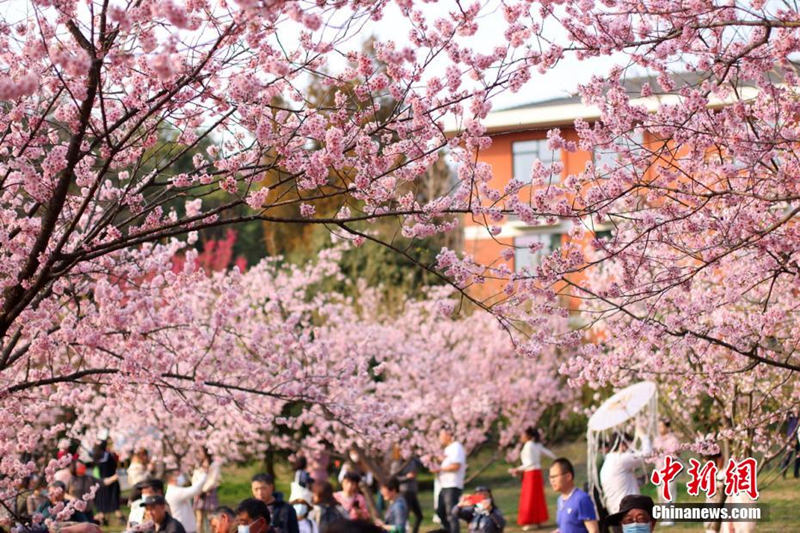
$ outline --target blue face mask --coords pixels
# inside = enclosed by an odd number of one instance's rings
[[[650,533],[651,529],[649,523],[633,523],[631,524],[623,524],[622,529],[623,533]]]
[[[298,503],[293,505],[293,507],[295,511],[298,518],[305,517],[308,513],[308,506],[302,503]]]

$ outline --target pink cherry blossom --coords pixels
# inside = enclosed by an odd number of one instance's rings
[[[216,451],[240,458],[264,452],[263,430],[281,426],[269,446],[296,447],[293,435],[310,434],[307,446],[321,446],[323,435],[376,452],[390,434],[404,437],[406,451],[426,451],[429,430],[459,412],[458,435],[472,448],[503,415],[503,445],[523,421],[535,421],[546,406],[575,400],[559,380],[600,390],[647,377],[658,382],[665,402],[692,427],[685,439],[701,450],[713,437],[768,458],[780,451],[779,423],[798,401],[796,344],[798,131],[796,11],[768,2],[721,3],[617,0],[613,4],[579,1],[467,5],[437,13],[419,1],[322,3],[270,2],[145,2],[126,8],[113,2],[32,0],[30,8],[0,15],[0,257],[0,415],[8,432],[0,436],[0,499],[10,500],[17,480],[32,472],[21,453],[43,450],[64,432],[77,431],[60,409],[75,411],[91,433],[104,427],[131,432],[131,416],[152,416],[151,432],[134,438],[170,439],[190,460],[192,444],[206,440]],[[573,227],[561,248],[527,271],[512,272],[507,242],[488,255],[443,249],[427,267],[457,291],[403,303],[402,319],[386,315],[367,289],[357,303],[307,290],[325,276],[341,277],[332,251],[317,263],[280,271],[271,259],[251,268],[207,274],[188,245],[204,229],[261,217],[272,224],[297,223],[296,208],[306,223],[323,224],[357,244],[378,234],[362,227],[391,220],[396,235],[415,240],[456,232],[467,219],[499,237],[509,217],[529,226],[563,224]],[[548,144],[566,151],[612,150],[616,160],[587,165],[558,181],[564,164],[536,161],[523,181],[505,181],[482,156],[493,141],[489,118],[497,93],[529,91],[563,61],[602,58],[617,65],[579,88],[580,98],[599,115],[548,133]],[[378,37],[369,52],[360,48],[366,21],[402,28],[407,44]],[[468,384],[479,373],[490,376],[498,360],[521,376],[499,394],[496,385]],[[452,183],[436,188],[426,179],[443,150],[455,169]],[[430,385],[430,369],[451,369],[468,360],[435,395],[410,396]],[[378,371],[394,386],[402,370],[414,386],[393,392],[371,378]],[[295,417],[277,418],[287,401],[309,405]],[[480,31],[494,13],[499,24],[490,43]],[[309,95],[309,80],[328,90],[333,100]],[[332,217],[314,214],[315,199],[330,202]],[[224,428],[218,435],[194,430],[210,420]],[[692,417],[711,400],[719,416]],[[457,296],[471,309],[447,314]],[[193,168],[175,173],[176,161],[185,157]],[[636,81],[634,72],[651,72],[652,78]],[[55,464],[36,464],[50,476]],[[297,195],[266,194],[267,187]],[[374,394],[382,407],[364,405]],[[612,237],[591,237],[605,227]]]

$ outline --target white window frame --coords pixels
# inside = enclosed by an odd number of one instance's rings
[[[519,274],[526,267],[531,274],[541,262],[542,258],[550,254],[561,247],[563,243],[563,238],[566,232],[564,228],[559,226],[553,226],[546,230],[530,231],[514,237],[514,247],[515,251],[514,260],[514,271]],[[543,244],[542,248],[536,252],[532,252],[529,247],[532,243],[539,241]]]
[[[636,128],[629,135],[612,142],[610,146],[601,148],[596,145],[592,153],[592,158],[596,175],[603,177],[607,177],[611,171],[615,170],[619,163],[619,150],[614,147],[627,147],[633,152],[644,152],[644,132],[642,128]]]
[[[539,159],[545,166],[549,166],[556,162],[562,162],[561,150],[550,150],[547,146],[547,139],[530,139],[532,140],[516,141],[512,142],[511,146],[512,150],[512,177],[524,183],[531,183],[531,171],[534,159]],[[551,175],[551,182],[556,183],[560,181],[561,177],[560,173]],[[521,159],[526,156],[530,157],[530,161],[521,162]]]

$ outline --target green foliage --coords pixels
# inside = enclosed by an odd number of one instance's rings
[[[550,442],[570,442],[580,438],[585,434],[587,421],[585,416],[567,409],[561,404],[549,405],[538,421],[537,426],[547,435]]]
[[[400,236],[400,219],[388,217],[365,224],[351,225],[352,229],[366,233],[383,242],[390,244],[394,249],[371,242],[347,251],[342,260],[343,273],[348,280],[364,280],[369,287],[381,287],[390,306],[406,297],[419,297],[425,286],[443,283],[440,278],[422,266],[431,266],[442,247],[461,249],[461,237],[459,229],[449,235],[440,235],[419,241],[410,241]],[[331,245],[330,232],[346,235],[346,231],[341,228],[310,224],[278,224],[267,222],[263,225],[266,247],[270,255],[283,257],[286,261],[299,264],[313,259],[320,250]],[[448,193],[453,186],[452,173],[445,159],[445,153],[440,153],[437,161],[423,178],[412,184],[400,183],[401,193],[411,193],[421,205]],[[341,170],[330,175],[330,197],[310,201],[319,217],[333,217],[346,204],[354,214],[360,212],[363,205],[348,194],[338,194],[343,186],[352,184],[352,176]],[[282,201],[285,205],[270,209],[270,215],[285,218],[300,218],[299,202],[285,203],[290,200],[300,198],[299,191],[280,185],[280,177],[277,173],[266,180],[266,184],[277,184],[270,187],[270,201]],[[309,104],[319,109],[334,109],[336,105],[335,91],[324,82],[324,75],[311,80],[305,96]],[[397,102],[387,96],[381,99],[373,117],[379,121],[397,112]],[[345,105],[353,114],[374,102],[361,101],[352,91],[340,87],[335,90],[345,92]],[[358,286],[344,282],[331,282],[321,290],[332,290],[357,298]],[[368,38],[363,47],[364,53],[374,58],[373,40]]]
[[[180,135],[178,131],[168,129],[161,132],[159,140],[146,153],[138,173],[146,174],[157,168],[165,167],[160,175],[169,177],[194,171],[193,157],[197,154],[206,154],[207,149],[215,143],[210,137],[204,137],[191,147],[177,141]],[[259,220],[237,224],[234,228],[236,239],[233,248],[233,258],[244,257],[249,265],[253,265],[266,256],[263,227]],[[212,184],[204,187],[193,187],[192,197],[183,196],[179,193],[164,204],[164,211],[168,212],[173,209],[182,217],[185,213],[185,201],[194,198],[201,198],[205,209],[211,210],[231,201],[230,195]],[[219,226],[199,231],[198,249],[202,250],[204,242],[211,240],[223,240],[228,227]],[[240,205],[230,210],[226,217],[234,218],[253,213],[247,205]]]
[[[369,287],[381,286],[389,297],[417,296],[425,286],[443,283],[438,276],[416,265],[406,257],[384,246],[367,241],[363,246],[353,248],[345,252],[341,261],[343,273],[347,279],[363,279]],[[422,264],[432,264],[441,246],[433,239],[411,243],[404,240],[395,242],[396,247],[403,250]],[[333,288],[346,294],[358,289],[350,285],[339,283]]]

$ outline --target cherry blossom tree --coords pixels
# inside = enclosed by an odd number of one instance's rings
[[[288,403],[302,403],[319,406],[324,417],[337,419],[369,434],[369,429],[354,422],[347,405],[370,377],[355,370],[369,354],[350,353],[348,358],[334,358],[326,346],[327,340],[315,334],[314,316],[333,304],[326,293],[313,294],[315,285],[338,273],[338,251],[323,252],[318,263],[304,267],[278,268],[275,260],[267,260],[241,274],[238,269],[205,274],[196,253],[190,251],[181,273],[167,272],[159,284],[150,283],[150,289],[158,292],[158,304],[150,308],[117,303],[126,324],[150,323],[151,330],[122,338],[109,336],[106,352],[151,353],[163,366],[150,369],[151,377],[142,377],[137,386],[95,388],[89,400],[75,407],[77,414],[70,430],[75,437],[84,438],[105,431],[113,435],[123,435],[129,446],[159,444],[163,458],[176,465],[192,465],[201,447],[226,460],[243,460],[262,456],[267,447],[282,447],[281,435],[273,433]],[[132,305],[145,295],[120,290],[119,297]],[[339,384],[334,392],[328,389],[331,382]]]
[[[517,353],[508,334],[491,315],[480,312],[459,316],[453,314],[457,302],[452,287],[430,288],[425,300],[406,300],[398,313],[386,312],[380,290],[362,288],[358,302],[347,301],[327,312],[325,324],[314,334],[318,338],[334,338],[330,354],[339,353],[334,358],[349,359],[358,354],[357,360],[369,363],[368,371],[373,377],[358,396],[366,402],[349,406],[364,417],[363,422],[377,428],[378,440],[368,433],[356,432],[338,419],[329,419],[328,424],[296,418],[286,422],[301,434],[301,448],[328,442],[341,452],[356,447],[379,479],[387,477],[389,452],[394,444],[407,454],[416,453],[431,465],[441,453],[437,432],[447,425],[470,453],[495,433],[499,450],[508,450],[516,446],[518,437],[526,427],[536,425],[545,409],[556,406],[563,415],[571,409],[575,394],[564,386],[557,373],[561,360],[554,347],[534,361]],[[566,328],[565,322],[556,318],[546,322],[554,330]]]
[[[329,277],[342,276],[334,261],[340,252],[333,251],[314,266],[282,269],[269,260],[240,275],[237,270],[209,275],[191,271],[192,253],[183,272],[163,281],[159,306],[132,310],[119,303],[126,323],[137,324],[146,319],[153,329],[139,333],[134,344],[109,335],[107,352],[158,352],[164,366],[134,386],[97,388],[85,391],[86,400],[74,406],[75,415],[69,430],[73,437],[91,441],[100,432],[123,436],[128,448],[144,445],[157,449],[171,464],[193,465],[202,446],[224,460],[243,460],[263,457],[267,449],[318,451],[327,448],[343,451],[355,446],[364,452],[380,474],[384,453],[393,444],[426,457],[439,453],[436,435],[443,422],[451,424],[457,437],[471,450],[485,441],[491,432],[499,433],[499,446],[508,449],[525,426],[535,425],[545,408],[556,406],[567,412],[573,398],[557,374],[559,361],[554,350],[535,363],[516,354],[508,334],[486,312],[451,317],[456,302],[452,288],[434,288],[425,300],[408,300],[399,313],[388,308],[378,288],[361,287],[358,301],[330,293],[315,293],[314,288]],[[191,375],[192,383],[172,383],[180,375]],[[190,297],[176,297],[189,288],[194,288]],[[503,382],[503,395],[498,395],[498,382]],[[552,320],[551,327],[565,327]]]
[[[408,421],[421,416],[418,403],[375,387],[364,361],[326,356],[364,342],[364,354],[382,348],[354,332],[349,345],[311,343],[293,328],[303,316],[274,306],[274,322],[247,324],[240,273],[206,276],[191,268],[172,273],[172,258],[204,228],[250,221],[323,224],[358,245],[371,239],[413,260],[409,251],[368,231],[371,220],[392,219],[409,240],[457,230],[460,215],[484,221],[491,233],[511,214],[532,226],[563,218],[573,222],[572,241],[525,275],[513,274],[503,263],[513,249],[485,265],[444,248],[434,264],[419,264],[444,279],[479,307],[491,308],[518,353],[549,367],[551,352],[578,347],[582,332],[549,327],[549,319],[566,320],[564,300],[579,299],[592,326],[582,358],[562,368],[576,383],[607,384],[677,368],[688,375],[680,394],[697,400],[711,388],[726,421],[711,430],[754,435],[747,444],[767,451],[777,419],[799,403],[793,377],[800,366],[795,351],[797,106],[795,65],[798,10],[784,2],[550,1],[466,5],[456,1],[437,12],[411,0],[298,3],[266,0],[191,2],[36,0],[0,19],[0,254],[0,373],[5,433],[0,443],[2,457],[13,457],[68,429],[65,422],[34,426],[31,415],[49,421],[55,406],[89,403],[99,387],[106,396],[131,394],[131,384],[158,395],[174,414],[190,419],[193,394],[214,395],[245,413],[248,400],[275,404],[304,397],[318,409],[363,428],[366,447],[375,413],[351,412],[330,400],[337,376],[353,372],[353,395],[372,387],[393,411],[406,401]],[[577,142],[552,131],[549,145],[567,150],[617,147],[619,161],[552,182],[561,167],[534,164],[530,186],[517,181],[497,190],[490,165],[476,161],[491,141],[482,123],[499,91],[516,91],[569,56],[582,61],[605,56],[621,66],[581,87],[583,100],[601,110],[597,122],[577,122]],[[446,147],[459,170],[452,190],[421,203],[413,188]],[[407,43],[376,39],[374,58],[358,50],[360,32],[388,14],[409,29]],[[237,355],[237,373],[221,375],[225,359],[220,345],[252,342],[258,356]],[[490,277],[504,280],[504,300],[489,306],[470,290]],[[286,361],[307,349],[324,371],[321,385]],[[314,105],[303,94],[312,77],[334,89],[334,106]],[[0,464],[2,490],[36,467],[10,458]],[[476,39],[482,21],[494,12],[502,16],[497,44]],[[600,223],[614,228],[614,236],[589,251],[581,242]],[[485,390],[473,406],[450,405],[453,418],[464,409],[481,415],[492,393]],[[619,371],[589,375],[580,365],[606,369],[619,355],[628,355]],[[486,428],[479,415],[461,429],[467,440]],[[632,93],[629,78],[637,70],[654,76]],[[174,173],[174,161],[192,153],[193,171]],[[316,215],[318,202],[338,202],[335,216]],[[222,190],[228,201],[204,208],[203,199]],[[246,342],[216,326],[232,323],[248,335]],[[275,215],[286,203],[298,204],[300,216]],[[742,391],[754,398],[745,416],[737,407]],[[170,151],[157,141],[167,132],[179,132]],[[434,352],[447,362],[447,341],[441,339]],[[392,361],[378,358],[388,376],[395,372]],[[388,113],[376,113],[389,97],[396,103]],[[191,329],[194,312],[203,317],[203,328]],[[368,321],[389,339],[401,336]],[[272,347],[266,331],[286,344]],[[445,118],[457,133],[445,135]],[[209,292],[216,300],[194,300]]]
[[[411,44],[375,43],[376,60],[358,51],[360,31],[370,20],[380,20],[390,3],[341,2],[303,5],[279,2],[86,2],[34,1],[2,15],[0,45],[0,200],[2,271],[0,278],[0,376],[3,388],[3,417],[9,432],[0,445],[4,457],[20,457],[68,429],[67,420],[41,426],[55,410],[89,403],[99,387],[107,397],[131,398],[131,385],[153,393],[177,417],[190,417],[193,388],[241,408],[250,396],[283,400],[305,394],[322,404],[321,391],[307,389],[293,365],[272,367],[266,352],[236,361],[239,374],[219,376],[220,354],[193,348],[218,346],[215,325],[238,319],[234,292],[220,291],[206,330],[192,330],[193,298],[217,284],[242,287],[222,276],[213,283],[194,270],[171,272],[174,255],[197,240],[197,230],[249,221],[326,224],[359,243],[371,237],[367,229],[353,225],[394,216],[410,238],[457,227],[452,202],[463,204],[471,185],[464,184],[457,200],[441,196],[422,206],[415,200],[414,181],[437,161],[439,150],[455,142],[444,134],[439,120],[471,100],[478,115],[489,111],[484,91],[473,97],[451,70],[447,85],[438,77],[425,86],[420,78],[440,58],[464,49],[476,8],[431,20],[411,5],[396,5],[411,32]],[[321,78],[335,93],[335,107],[317,106],[303,97],[310,78]],[[10,489],[14,479],[30,473],[37,465],[10,459],[2,465],[2,489]],[[339,201],[337,215],[315,216],[315,204]],[[281,217],[271,211],[288,203],[300,204],[300,216]],[[303,337],[292,339],[284,331],[285,353],[302,351]],[[295,315],[269,307],[284,322],[272,326],[290,328]],[[228,199],[205,209],[203,200],[221,191]],[[193,169],[175,173],[178,161],[191,154]],[[396,105],[378,116],[379,101],[392,97]],[[500,70],[492,83],[499,86],[507,72]],[[269,191],[296,190],[290,198]],[[253,332],[259,351],[265,336]],[[234,332],[221,337],[232,343]]]
[[[24,475],[38,466],[11,461],[19,452],[32,451],[63,432],[84,440],[85,434],[120,428],[115,418],[127,413],[125,423],[161,430],[186,431],[188,437],[217,428],[217,438],[204,438],[215,453],[237,435],[252,436],[250,427],[276,416],[285,401],[303,399],[325,403],[328,397],[320,391],[326,380],[348,380],[348,368],[329,367],[331,374],[321,372],[304,379],[303,354],[309,342],[299,320],[317,307],[305,293],[312,284],[337,268],[327,253],[318,263],[303,270],[273,275],[274,265],[265,264],[251,270],[247,279],[237,269],[208,275],[199,267],[196,251],[187,251],[182,271],[175,272],[171,258],[184,246],[176,243],[172,246],[145,247],[131,255],[126,272],[118,268],[85,281],[95,297],[48,310],[61,326],[30,349],[38,364],[12,368],[4,374],[12,384],[7,394],[23,402],[8,402],[16,439],[8,438],[9,460],[4,465],[11,473]],[[149,268],[137,271],[135,265],[150,262]],[[313,352],[306,357],[323,357],[325,352]],[[260,314],[272,315],[272,320],[258,320]],[[250,402],[258,402],[258,410],[248,406]],[[59,420],[58,411],[70,411]],[[217,409],[205,409],[212,403]]]
[[[786,439],[778,436],[787,413],[798,408],[800,393],[795,384],[800,364],[796,351],[797,231],[796,206],[797,70],[792,58],[796,50],[797,8],[781,2],[752,2],[688,4],[621,1],[540,4],[541,20],[519,21],[520,31],[531,30],[545,47],[536,57],[540,65],[572,55],[580,59],[611,57],[619,66],[579,88],[582,100],[599,108],[600,118],[592,123],[576,120],[577,142],[550,131],[550,146],[570,150],[614,150],[619,158],[609,165],[588,163],[584,171],[550,184],[552,168],[534,165],[531,201],[510,197],[505,204],[524,219],[542,223],[549,215],[573,220],[575,236],[610,227],[613,237],[594,242],[590,251],[577,239],[549,258],[524,281],[516,281],[515,305],[525,300],[529,282],[583,302],[584,320],[594,327],[583,355],[564,368],[577,384],[618,385],[644,377],[660,381],[676,415],[690,413],[686,404],[697,407],[701,415],[687,422],[688,434],[719,439],[736,452],[774,457]],[[541,30],[555,22],[564,34],[548,42]],[[524,4],[507,8],[518,15],[529,12]]]

